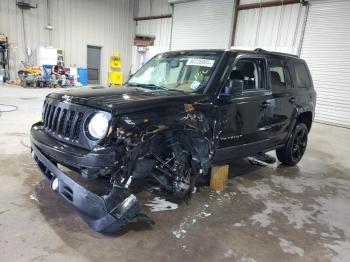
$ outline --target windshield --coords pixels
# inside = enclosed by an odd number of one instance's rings
[[[157,55],[148,62],[138,71],[135,74],[127,83],[128,85],[154,89],[176,90],[186,92],[201,92],[204,88],[211,76],[215,65],[219,57],[219,53],[210,52],[210,53],[193,54],[179,53],[168,53]]]

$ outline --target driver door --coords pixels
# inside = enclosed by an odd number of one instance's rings
[[[247,156],[257,153],[265,149],[269,144],[269,129],[272,118],[273,100],[266,81],[267,63],[265,57],[258,55],[250,55],[246,56],[239,56],[231,61],[230,67],[226,83],[229,79],[234,80],[239,80],[243,82],[242,90],[234,91],[233,94],[225,94],[225,88],[222,88],[218,100],[218,109],[219,129],[217,132],[217,153],[214,160],[219,161],[224,161]]]

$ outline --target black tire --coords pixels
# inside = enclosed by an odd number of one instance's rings
[[[280,162],[285,165],[292,166],[296,165],[302,158],[306,149],[308,138],[308,131],[307,126],[303,123],[298,123],[294,128],[290,137],[284,147],[277,149],[276,152],[277,157]]]

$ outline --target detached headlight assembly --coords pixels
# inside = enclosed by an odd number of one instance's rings
[[[90,120],[88,126],[88,131],[91,137],[97,139],[101,139],[106,135],[108,128],[108,124],[109,120],[108,120],[107,116],[102,113],[96,113]]]

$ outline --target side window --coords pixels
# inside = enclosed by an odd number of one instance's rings
[[[282,61],[280,60],[273,60],[269,62],[270,81],[272,89],[276,89],[284,88],[292,86],[291,85],[290,75],[288,69],[284,66]]]
[[[297,82],[296,84],[298,88],[308,88],[311,86],[311,82],[308,71],[304,63],[298,62],[294,62],[295,73]]]
[[[243,91],[254,91],[265,88],[262,79],[260,78],[261,72],[263,68],[263,60],[257,59],[239,59],[233,67],[229,77],[231,79],[242,80],[244,84],[243,89]]]

